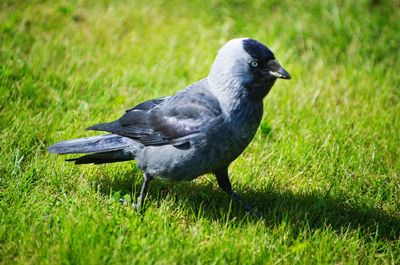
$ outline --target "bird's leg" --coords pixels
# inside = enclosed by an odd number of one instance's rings
[[[149,182],[154,178],[149,175],[145,173],[144,174],[144,180],[141,189],[140,194],[137,200],[137,203],[133,203],[133,205],[132,206],[136,208],[139,212],[140,211],[145,198],[146,197],[149,185]]]
[[[232,187],[230,182],[227,168],[214,172],[215,176],[216,176],[219,187],[222,189],[231,196],[234,200],[238,201],[243,208],[249,213],[259,218],[259,214],[244,200],[237,194],[232,190]]]

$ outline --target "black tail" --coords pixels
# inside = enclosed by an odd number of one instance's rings
[[[75,139],[63,141],[55,144],[49,147],[48,150],[50,153],[63,154],[92,153],[105,152],[120,150],[132,144],[132,140],[128,138],[113,134],[109,134],[107,135],[102,135],[98,136]]]
[[[67,161],[73,161],[77,164],[85,164],[89,163],[98,164],[126,161],[135,159],[135,157],[138,151],[143,148],[142,144],[131,139],[113,134],[104,135],[84,138],[74,139],[60,142],[53,145],[48,148],[50,153],[63,154],[74,154],[93,153],[77,158],[67,159]]]
[[[128,155],[121,150],[120,151],[116,151],[100,153],[96,153],[79,157],[77,158],[70,159],[66,159],[66,161],[70,161],[75,163],[76,164],[102,164],[109,163],[126,161],[133,160],[135,156],[131,155]]]

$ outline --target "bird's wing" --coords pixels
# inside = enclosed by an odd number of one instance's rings
[[[187,143],[191,137],[205,131],[211,126],[215,126],[223,121],[223,115],[218,101],[212,93],[207,89],[208,85],[206,80],[201,80],[175,95],[175,96],[153,100],[142,103],[127,111],[120,119],[110,123],[98,124],[87,129],[106,131],[137,140],[145,145],[158,145],[173,144],[178,146]]]

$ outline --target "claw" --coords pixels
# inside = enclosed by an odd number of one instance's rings
[[[120,203],[124,206],[125,206],[129,203],[128,202],[125,198],[121,198],[120,200],[119,198],[119,203]]]

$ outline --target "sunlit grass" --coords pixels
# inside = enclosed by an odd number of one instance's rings
[[[5,264],[36,264],[229,263],[344,264],[359,263],[400,264],[400,70],[400,23],[400,4],[396,1],[255,1],[233,1],[228,4],[223,1],[164,1],[1,1],[0,16],[0,261]],[[128,108],[146,99],[169,95],[206,76],[219,47],[229,39],[244,36],[255,38],[271,47],[279,61],[294,76],[291,81],[278,81],[265,101],[265,114],[261,127],[252,143],[230,169],[234,188],[264,215],[261,219],[250,218],[217,187],[213,175],[204,176],[191,183],[152,182],[144,217],[118,203],[119,198],[135,199],[141,184],[141,174],[132,162],[101,166],[76,166],[46,152],[47,146],[59,140],[91,135],[85,128],[96,123],[116,119]]]

